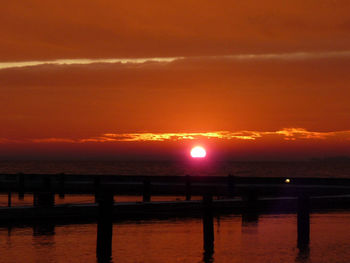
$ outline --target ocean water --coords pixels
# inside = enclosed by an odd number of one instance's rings
[[[244,222],[240,216],[227,216],[214,219],[214,230],[215,238],[213,254],[205,254],[203,248],[202,223],[200,219],[180,219],[141,221],[114,223],[113,228],[112,262],[133,263],[179,263],[206,263],[210,262],[221,263],[307,263],[346,263],[350,262],[350,212],[334,212],[332,213],[316,213],[311,215],[311,222],[310,245],[309,250],[300,251],[297,247],[296,216],[292,214],[282,215],[261,215],[255,222]],[[96,236],[97,228],[96,224],[61,225],[38,225],[8,228],[0,227],[0,240],[1,262],[12,263],[24,262],[29,263],[89,263],[96,262]]]
[[[231,174],[239,176],[266,176],[311,177],[327,177],[350,178],[350,162],[319,162],[315,161],[303,162],[239,162],[213,161],[205,160],[171,161],[127,161],[65,161],[0,161],[0,173],[4,174],[27,173],[50,174],[60,173],[73,174],[107,174],[130,175],[201,175],[224,176]]]

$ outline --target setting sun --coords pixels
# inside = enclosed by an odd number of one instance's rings
[[[191,156],[194,158],[204,158],[206,155],[206,151],[203,147],[199,146],[195,146],[197,147],[192,148],[191,152]]]

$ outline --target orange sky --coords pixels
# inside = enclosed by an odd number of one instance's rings
[[[197,142],[207,145],[218,155],[249,158],[289,156],[303,158],[315,156],[350,155],[350,87],[350,18],[350,2],[338,0],[282,1],[273,0],[263,1],[129,1],[28,1],[4,0],[0,12],[0,127],[0,158],[8,158],[53,155],[65,156],[68,152],[91,157],[96,156],[145,155],[180,155]]]

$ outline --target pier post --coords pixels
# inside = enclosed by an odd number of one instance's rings
[[[186,193],[186,201],[190,201],[191,199],[191,179],[190,175],[186,175],[186,191],[185,189]]]
[[[24,179],[24,174],[20,173],[18,175],[18,196],[19,200],[23,200],[24,198],[24,190],[25,186]]]
[[[297,228],[298,236],[297,240],[299,249],[304,249],[308,247],[310,238],[310,196],[304,193],[300,193],[298,197],[297,224]]]
[[[95,199],[95,203],[98,203],[98,195],[101,182],[101,178],[100,176],[96,176],[94,179],[94,183]]]
[[[59,182],[59,197],[60,199],[64,199],[65,195],[65,175],[63,172],[61,175],[60,173]]]
[[[247,193],[243,196],[244,206],[242,216],[242,223],[253,222],[257,222],[259,217],[258,212],[258,196],[257,189],[253,188],[246,189]]]
[[[55,201],[55,197],[53,193],[49,192],[44,192],[46,193],[40,192],[38,193],[34,193],[33,196],[33,205],[36,207],[50,207],[54,206]]]
[[[33,196],[33,205],[36,207],[50,207],[54,206],[55,202],[55,196],[53,192],[51,190],[51,178],[49,177],[44,177],[43,180],[43,189],[39,192],[34,193]]]
[[[234,176],[230,174],[229,176],[228,174],[228,187],[229,197],[234,197],[235,193],[235,183]]]
[[[7,226],[7,234],[9,238],[12,234],[12,229],[13,227],[11,223],[10,222]]]
[[[212,205],[213,201],[213,199],[212,195],[207,194],[203,196],[203,247],[206,254],[212,254],[214,250],[214,236],[213,209]]]
[[[12,199],[11,201],[11,196],[12,194],[10,190],[8,193],[8,207],[11,207],[12,201],[11,203]]]
[[[143,202],[150,202],[151,198],[151,183],[149,178],[145,178],[143,182]]]
[[[258,200],[258,194],[257,189],[253,188],[248,188],[250,189],[247,189],[245,194],[243,195],[243,199],[245,204],[245,208],[246,212],[254,212],[257,210],[258,206],[257,202]]]
[[[112,193],[106,192],[108,193],[100,193],[98,196],[98,214],[97,233],[96,256],[99,262],[110,262],[112,254],[112,246],[113,224],[113,205],[114,201]]]

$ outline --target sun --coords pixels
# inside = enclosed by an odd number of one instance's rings
[[[195,146],[197,147],[192,148],[191,153],[191,157],[196,158],[204,158],[206,155],[206,151],[203,147],[199,146]]]

